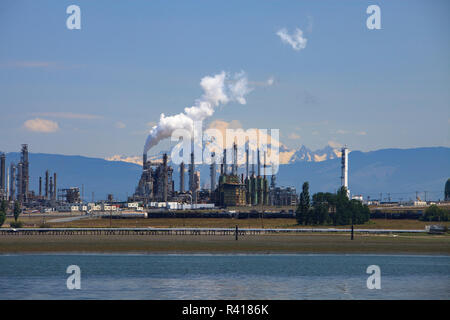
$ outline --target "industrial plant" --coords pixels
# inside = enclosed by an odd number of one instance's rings
[[[255,206],[295,206],[298,201],[296,189],[292,187],[282,188],[275,185],[275,175],[271,175],[271,181],[270,185],[266,171],[266,155],[264,151],[264,161],[262,165],[260,150],[256,150],[256,156],[252,153],[252,163],[250,172],[250,151],[247,147],[246,154],[245,174],[238,174],[238,160],[237,145],[233,144],[232,153],[232,161],[227,162],[227,150],[224,149],[218,177],[217,169],[216,154],[212,152],[212,162],[209,169],[210,175],[210,182],[209,189],[200,189],[200,171],[196,170],[195,165],[194,153],[190,153],[190,162],[188,166],[188,190],[185,190],[186,163],[182,162],[178,168],[180,185],[176,191],[173,177],[174,173],[174,168],[168,164],[168,154],[163,154],[162,161],[148,161],[145,152],[143,155],[142,172],[134,194],[128,198],[128,202],[140,202],[146,207],[160,207],[165,205],[170,208],[176,207],[175,203],[184,204],[182,208],[196,208]],[[257,166],[255,170],[255,161]]]
[[[38,192],[29,190],[29,160],[27,143],[21,146],[20,159],[17,163],[11,162],[7,171],[5,153],[0,153],[0,199],[7,200],[11,203],[17,201],[24,207],[48,211],[65,211],[69,210],[88,211],[102,210],[106,208],[113,210],[121,206],[142,210],[146,208],[187,209],[203,209],[237,207],[255,207],[256,209],[269,206],[296,206],[298,202],[298,195],[295,187],[284,187],[276,185],[276,175],[267,173],[266,152],[261,153],[259,148],[255,151],[251,151],[248,147],[245,151],[245,165],[241,166],[244,172],[239,175],[238,154],[238,149],[235,142],[230,153],[232,160],[227,162],[227,154],[229,150],[224,149],[221,161],[217,161],[216,154],[212,152],[212,162],[209,166],[210,179],[209,188],[200,188],[200,171],[195,168],[194,152],[190,154],[190,164],[181,163],[176,171],[169,163],[168,154],[164,153],[161,160],[147,160],[147,154],[143,154],[142,171],[134,193],[127,199],[126,204],[113,200],[113,196],[109,195],[107,199],[98,203],[84,203],[82,194],[79,187],[57,188],[57,173],[46,170],[43,175],[39,177]],[[348,148],[342,148],[341,175],[341,185],[348,189]],[[174,179],[175,173],[179,173],[179,186],[176,191]],[[186,166],[188,170],[188,187],[185,191]],[[216,171],[218,162],[220,162],[220,170]]]
[[[190,153],[189,163],[182,162],[176,167],[165,152],[160,159],[148,160],[147,155],[143,153],[142,168],[135,190],[125,201],[116,200],[112,194],[108,194],[105,199],[95,202],[93,194],[91,203],[84,200],[84,185],[58,187],[58,174],[47,169],[39,175],[30,178],[30,163],[27,143],[22,145],[17,160],[7,162],[6,153],[0,153],[0,200],[6,200],[10,209],[16,201],[26,212],[83,212],[87,213],[100,212],[114,212],[118,214],[128,211],[145,215],[151,212],[163,212],[175,210],[195,210],[192,212],[219,210],[230,208],[252,212],[269,212],[282,207],[291,210],[299,204],[299,196],[295,187],[277,185],[277,178],[275,174],[267,172],[266,151],[252,150],[247,146],[243,157],[239,157],[236,142],[231,148],[222,150],[221,157],[217,157],[216,153],[211,152],[212,160],[208,167],[209,175],[208,179],[203,178],[205,184],[201,187],[200,168],[196,166],[194,152]],[[361,201],[370,205],[386,205],[386,203],[372,199],[365,200],[362,195],[350,195],[349,184],[349,149],[345,146],[341,150],[341,187],[345,187],[349,198]],[[402,203],[408,206],[426,206],[427,202],[416,196],[416,200]],[[30,189],[30,179],[36,179],[37,185],[36,191]],[[174,185],[178,177],[179,185]]]
[[[47,211],[56,211],[62,206],[69,204],[76,204],[81,203],[79,187],[63,188],[57,189],[57,173],[46,170],[43,176],[38,176],[38,191],[30,190],[30,179],[29,170],[30,164],[27,144],[22,144],[20,154],[20,160],[16,163],[11,161],[9,165],[9,170],[6,169],[6,155],[0,152],[0,200],[5,200],[11,203],[19,202],[23,208],[35,209],[39,209]]]

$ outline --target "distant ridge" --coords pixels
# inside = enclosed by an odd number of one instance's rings
[[[450,148],[444,147],[426,147],[422,148],[400,149],[391,148],[367,152],[354,151],[349,154],[349,186],[352,194],[359,194],[368,195],[373,199],[379,197],[379,193],[383,192],[383,198],[387,197],[387,193],[391,193],[391,198],[407,200],[415,197],[415,191],[419,191],[421,198],[426,190],[429,199],[442,199],[446,180],[450,177]],[[38,182],[39,176],[44,176],[46,168],[58,174],[58,187],[84,186],[85,199],[90,201],[94,191],[96,200],[105,199],[108,193],[112,193],[117,199],[124,200],[133,193],[141,173],[142,168],[140,164],[121,161],[109,161],[105,159],[52,154],[30,153],[30,184],[31,190],[38,191]],[[311,153],[306,147],[299,149],[292,161],[281,166],[276,180],[278,186],[294,186],[299,191],[304,180],[310,182],[311,193],[319,191],[336,191],[340,183],[340,161],[335,149],[327,147]],[[197,166],[201,173],[202,186],[209,184],[209,169],[207,165]],[[20,153],[6,153],[8,169],[10,161],[18,162]],[[179,176],[177,166],[175,166],[174,178],[177,189]],[[326,160],[314,161],[314,155],[326,155]],[[243,172],[242,167],[239,172]]]

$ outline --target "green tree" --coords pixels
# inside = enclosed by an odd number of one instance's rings
[[[332,222],[332,217],[329,212],[333,210],[335,199],[335,195],[330,193],[324,193],[320,192],[313,195],[312,200],[312,216],[313,216],[312,220],[314,224],[328,224]]]
[[[302,225],[303,224],[307,225],[309,223],[310,219],[310,203],[309,188],[309,184],[308,182],[304,182],[302,187],[302,191],[300,195],[300,198],[299,205],[296,211],[296,217],[298,224]]]
[[[313,225],[317,224],[322,225],[330,224],[335,225],[348,225],[352,223],[357,224],[362,224],[370,220],[370,212],[369,207],[358,200],[349,200],[346,189],[341,187],[336,194],[319,192],[312,196],[312,208],[306,210],[306,206],[302,205],[302,195],[300,200],[301,204],[297,210],[297,218],[300,224]]]
[[[0,228],[3,225],[6,219],[7,206],[7,202],[4,200],[3,199],[0,205]]]
[[[347,225],[351,223],[351,219],[352,213],[350,206],[350,202],[348,197],[347,190],[345,187],[341,187],[338,191],[336,195],[336,210],[335,225]]]
[[[446,183],[445,186],[445,201],[450,201],[450,178],[449,178]]]
[[[21,211],[21,206],[19,201],[15,201],[14,206],[14,210],[13,210],[15,222],[17,222],[17,221],[22,210]]]
[[[448,221],[450,215],[449,211],[442,208],[436,205],[431,205],[425,210],[424,214],[421,218],[421,220],[428,221]]]

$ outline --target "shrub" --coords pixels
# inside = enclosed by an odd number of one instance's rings
[[[13,221],[15,222],[11,222],[10,225],[11,228],[22,228],[23,224],[21,221]]]
[[[6,215],[5,213],[0,211],[0,227],[3,225],[6,219]]]
[[[425,210],[424,214],[420,219],[420,220],[427,221],[448,221],[450,215],[448,210],[442,208],[437,206],[438,205],[431,205]]]

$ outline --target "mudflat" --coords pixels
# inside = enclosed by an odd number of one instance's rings
[[[349,234],[310,234],[280,235],[252,235],[240,236],[238,240],[231,236],[205,235],[4,235],[0,236],[0,254],[13,253],[256,253],[340,253],[381,254],[429,254],[450,255],[450,236],[446,235],[405,234],[397,235],[356,235],[354,240],[350,240]]]

